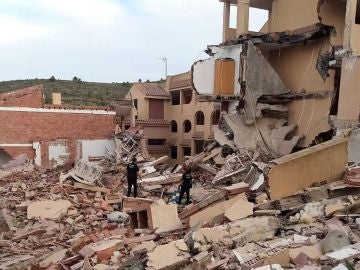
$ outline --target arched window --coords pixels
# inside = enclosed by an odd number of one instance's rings
[[[211,121],[212,125],[218,125],[220,117],[220,110],[217,110],[213,111],[213,112],[211,116]]]
[[[170,123],[171,127],[171,132],[174,133],[178,132],[177,122],[174,120],[173,119]]]
[[[191,127],[191,122],[189,120],[185,120],[183,126],[184,131],[185,133],[189,133],[191,131],[192,125]]]
[[[196,125],[204,125],[204,113],[202,111],[198,111],[197,113],[196,111],[195,117],[195,121]]]

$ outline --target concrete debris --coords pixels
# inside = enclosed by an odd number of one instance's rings
[[[184,240],[176,240],[178,241],[173,241],[167,244],[157,246],[153,252],[148,253],[149,260],[148,261],[147,266],[157,270],[166,269],[170,269],[168,268],[176,266],[178,267],[186,264],[190,257],[189,253],[182,251],[178,248],[178,245],[186,246]]]
[[[166,156],[151,157],[148,152],[146,143],[140,127],[133,127],[116,134],[116,149],[108,149],[104,159],[95,163],[80,161],[72,168],[54,168],[48,171],[37,167],[32,171],[15,171],[2,178],[0,188],[0,269],[12,269],[15,264],[24,268],[73,269],[196,269],[317,269],[325,265],[335,267],[345,259],[356,264],[356,258],[360,255],[359,236],[360,190],[357,183],[360,173],[357,166],[347,166],[347,141],[341,137],[291,154],[299,142],[299,136],[292,136],[297,126],[287,124],[282,117],[289,112],[283,105],[258,103],[257,97],[246,101],[256,103],[257,112],[246,120],[240,115],[223,113],[218,127],[214,129],[215,141],[198,154],[188,158],[183,164],[175,164]],[[137,160],[140,171],[138,198],[127,197],[127,164],[133,157]],[[189,168],[192,175],[191,201],[186,205],[176,205],[179,198],[179,185],[185,168]],[[249,124],[254,118],[263,137]],[[277,115],[281,113],[281,117],[269,119],[268,114]]]
[[[57,201],[47,200],[45,201],[41,201],[35,202],[31,204],[27,207],[27,218],[30,219],[34,218],[47,219],[56,219],[62,216],[67,214],[67,209],[71,206],[71,202],[66,200],[59,200]]]
[[[183,228],[183,226],[179,218],[178,217],[177,209],[176,205],[167,205],[163,200],[159,200],[150,205],[150,206],[152,225],[152,229],[156,229],[155,233],[161,233],[173,231],[178,230]]]

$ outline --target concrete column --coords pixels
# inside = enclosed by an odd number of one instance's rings
[[[236,35],[239,36],[242,34],[244,34],[248,33],[249,25],[249,0],[238,0],[237,9],[237,26]]]
[[[225,0],[223,8],[223,42],[227,40],[227,33],[229,28],[230,20],[230,2],[226,2]]]

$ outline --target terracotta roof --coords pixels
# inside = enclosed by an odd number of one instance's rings
[[[186,80],[172,81],[170,83],[170,87],[169,85],[170,90],[182,88],[190,87],[190,83],[189,79],[184,79]]]
[[[170,98],[170,94],[166,92],[163,88],[155,84],[147,83],[136,83],[136,87],[143,92],[144,95],[147,96],[165,97]]]

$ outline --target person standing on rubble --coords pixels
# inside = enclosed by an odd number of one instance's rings
[[[181,205],[181,201],[184,195],[185,192],[187,197],[186,204],[190,204],[190,190],[192,186],[192,178],[190,166],[188,166],[184,165],[184,171],[185,171],[182,176],[182,181],[180,189],[180,194],[179,199],[177,203]]]
[[[133,157],[132,160],[132,162],[128,164],[127,168],[127,172],[128,188],[127,196],[130,197],[131,193],[132,187],[134,187],[134,197],[137,197],[137,178],[139,174],[139,169],[136,163],[137,161],[135,157]]]

